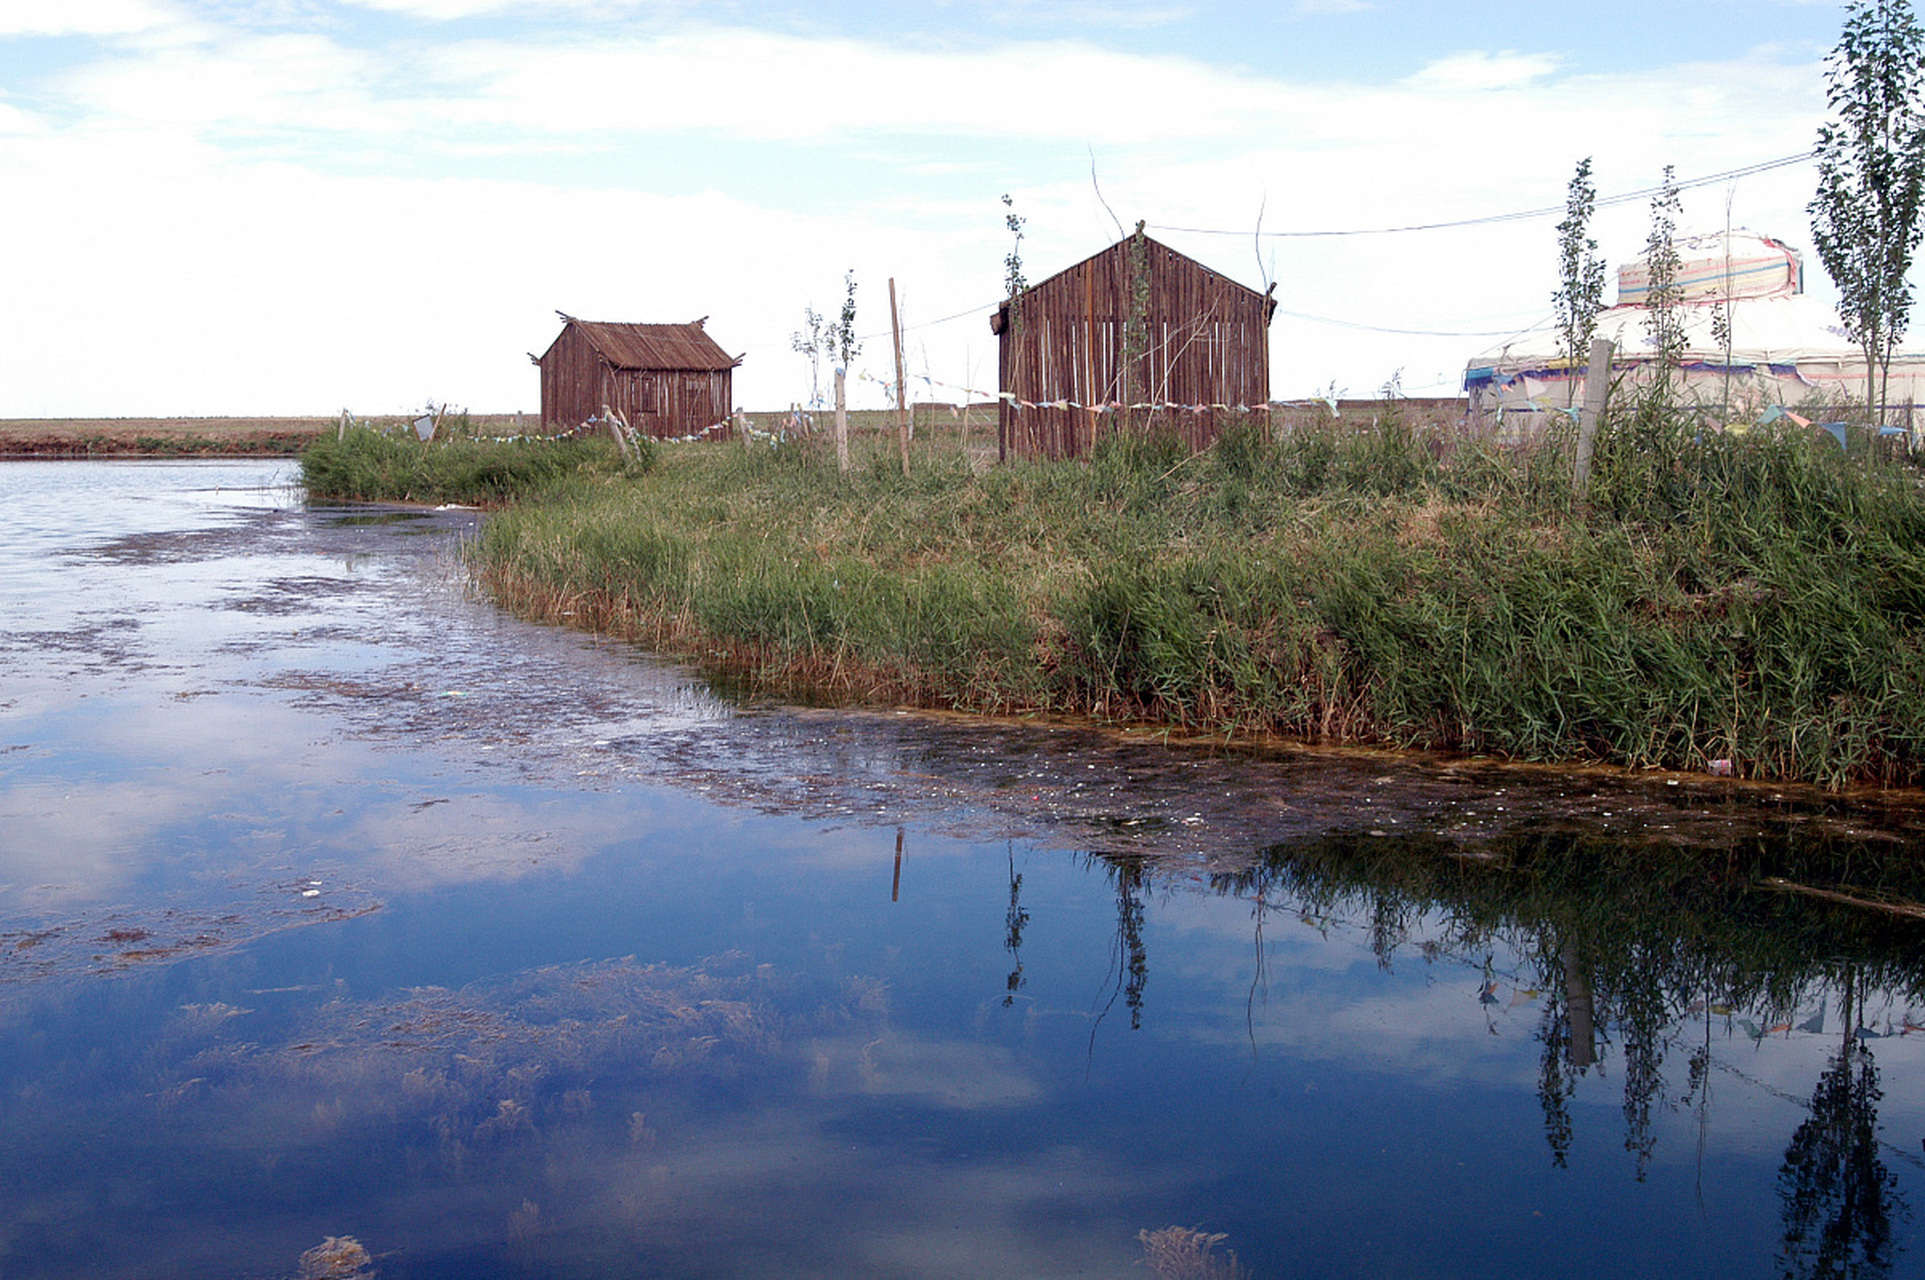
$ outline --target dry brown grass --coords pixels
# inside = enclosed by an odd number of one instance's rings
[[[1140,1230],[1138,1238],[1144,1249],[1143,1265],[1148,1266],[1162,1280],[1248,1280],[1249,1274],[1231,1250],[1221,1257],[1214,1254],[1215,1247],[1228,1237],[1223,1233],[1206,1233],[1198,1229],[1169,1226],[1156,1231]]]
[[[353,1236],[331,1237],[300,1255],[297,1280],[370,1280],[375,1274],[372,1257],[366,1248]]]

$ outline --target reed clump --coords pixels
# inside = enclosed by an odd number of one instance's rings
[[[645,444],[637,459],[623,460],[611,442],[603,439],[539,439],[489,440],[463,436],[423,443],[404,427],[397,432],[358,426],[337,436],[322,436],[307,448],[301,458],[302,482],[311,497],[328,500],[445,503],[496,506],[553,489],[592,474],[640,474],[653,460],[653,449]]]
[[[1108,437],[1086,462],[972,465],[952,441],[924,432],[906,478],[890,441],[870,441],[846,474],[819,441],[679,447],[635,478],[559,490],[491,517],[476,548],[479,577],[501,601],[530,616],[594,627],[726,669],[785,696],[906,703],[987,712],[1061,712],[1220,734],[1247,733],[1633,767],[1725,768],[1742,777],[1916,785],[1925,763],[1925,507],[1912,468],[1848,461],[1828,439],[1793,431],[1711,434],[1662,407],[1633,406],[1603,425],[1589,490],[1573,492],[1571,441],[1558,434],[1510,448],[1467,432],[1414,427],[1388,412],[1365,430],[1341,422],[1277,433],[1261,420],[1237,425],[1200,455],[1157,435]]]

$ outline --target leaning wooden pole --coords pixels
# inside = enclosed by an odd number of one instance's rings
[[[903,473],[906,478],[910,472],[909,441],[909,422],[901,329],[895,282],[892,276],[889,280],[889,289],[896,381],[898,428]]]
[[[1587,487],[1597,427],[1606,406],[1610,380],[1613,345],[1610,340],[1599,338],[1592,343],[1586,377],[1584,405],[1581,409],[1574,475],[1574,487],[1581,497]]]

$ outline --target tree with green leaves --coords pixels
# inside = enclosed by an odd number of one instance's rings
[[[1867,364],[1866,406],[1874,413],[1884,400],[1891,356],[1904,332],[1913,300],[1907,275],[1921,239],[1921,204],[1925,202],[1925,39],[1908,0],[1853,0],[1839,42],[1827,60],[1827,99],[1833,118],[1819,128],[1816,152],[1820,180],[1809,208],[1817,254],[1841,293],[1840,311],[1848,333],[1864,352]]]
[[[820,372],[820,356],[826,348],[826,340],[830,335],[824,333],[824,318],[809,305],[805,310],[804,327],[791,335],[791,349],[809,360],[811,372],[811,392],[809,403],[812,408],[820,407],[822,403]]]
[[[1644,328],[1654,350],[1656,373],[1648,392],[1659,402],[1668,401],[1674,382],[1674,370],[1680,365],[1685,348],[1682,286],[1678,279],[1683,264],[1676,246],[1677,221],[1681,215],[1681,201],[1673,166],[1665,165],[1661,184],[1650,205],[1651,227],[1647,238],[1645,260],[1648,276]]]
[[[835,367],[847,370],[861,349],[861,342],[855,337],[855,323],[857,312],[855,296],[857,287],[851,267],[845,274],[845,296],[838,317],[829,327],[824,336],[825,351],[829,354]]]
[[[1602,310],[1606,273],[1604,261],[1597,255],[1598,242],[1587,234],[1597,195],[1591,172],[1590,156],[1580,162],[1567,191],[1566,218],[1558,224],[1560,285],[1552,297],[1567,367],[1574,373],[1587,362],[1598,314]],[[1574,375],[1569,384],[1573,402],[1579,383]]]

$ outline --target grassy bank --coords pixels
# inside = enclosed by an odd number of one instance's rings
[[[477,550],[480,577],[501,602],[526,615],[611,632],[729,669],[785,694],[1002,712],[1051,711],[1223,734],[1258,733],[1560,761],[1702,769],[1727,760],[1735,776],[1912,785],[1925,780],[1925,507],[1909,467],[1866,468],[1802,433],[1707,437],[1659,412],[1641,412],[1607,425],[1587,502],[1573,497],[1567,440],[1515,451],[1384,421],[1372,430],[1239,428],[1195,458],[1165,443],[1113,441],[1088,464],[971,465],[952,441],[923,434],[910,479],[877,440],[845,477],[821,443],[673,447],[639,478],[587,473],[490,519]]]

